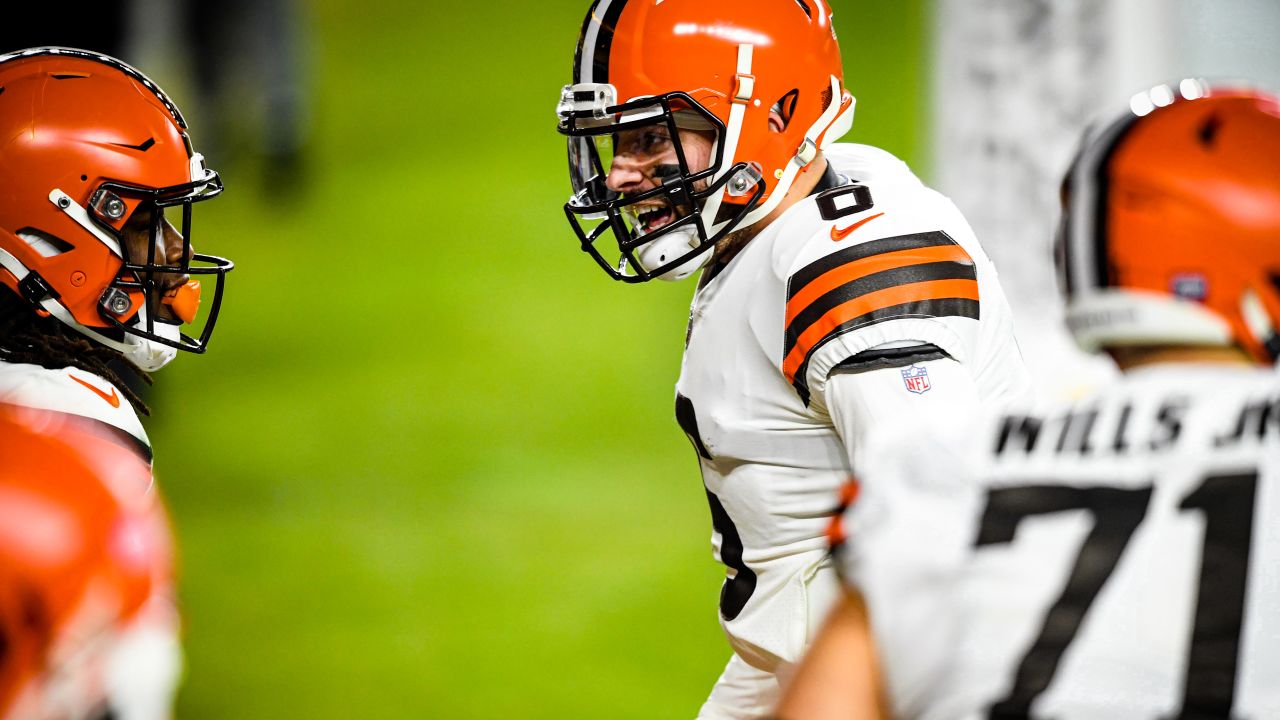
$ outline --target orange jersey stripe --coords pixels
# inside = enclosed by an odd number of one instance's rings
[[[844,527],[843,515],[837,514],[831,518],[826,531],[826,538],[829,548],[835,548],[843,544],[847,538],[847,534]]]
[[[858,496],[860,489],[860,483],[856,477],[852,477],[841,487],[840,494],[840,505],[841,509],[845,509],[854,503]]]
[[[876,255],[839,266],[814,279],[787,301],[785,325],[790,325],[797,315],[818,298],[839,286],[877,272],[913,265],[943,261],[972,262],[968,254],[958,245],[944,245],[931,247],[910,249]]]
[[[796,372],[803,363],[809,352],[831,332],[843,323],[874,311],[911,302],[947,298],[959,298],[977,301],[979,297],[977,280],[968,279],[955,280],[938,280],[897,286],[865,294],[833,308],[801,333],[797,342],[783,362],[783,370],[788,382],[794,382]]]

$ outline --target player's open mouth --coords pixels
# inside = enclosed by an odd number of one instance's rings
[[[635,208],[633,212],[636,230],[639,235],[649,234],[674,222],[686,214],[666,201],[660,205],[647,205]]]

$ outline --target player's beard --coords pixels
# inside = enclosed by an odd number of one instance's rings
[[[712,252],[711,265],[728,263],[746,244],[758,234],[760,228],[753,226],[731,232],[719,241]]]

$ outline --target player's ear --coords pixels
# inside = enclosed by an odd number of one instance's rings
[[[775,110],[771,110],[768,121],[769,125],[769,129],[771,132],[780,134],[785,130],[786,122],[780,113]]]
[[[770,132],[780,134],[786,130],[794,113],[799,95],[799,89],[792,89],[780,98],[771,106],[768,121]]]

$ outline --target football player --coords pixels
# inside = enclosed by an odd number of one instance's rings
[[[967,424],[953,421],[931,433],[888,427],[874,431],[855,502],[831,530],[844,575],[854,589],[838,609],[790,688],[779,714],[788,718],[837,718],[872,713],[874,690],[847,680],[883,671],[892,713],[902,718],[1280,718],[1280,527],[1280,385],[1274,369],[1280,346],[1280,102],[1273,95],[1188,81],[1139,94],[1121,118],[1087,135],[1064,184],[1059,256],[1070,330],[1084,349],[1108,353],[1125,373],[1115,385],[1064,407],[1042,407]],[[876,643],[867,642],[867,615]]]
[[[564,208],[585,252],[610,276],[626,282],[685,279],[701,269],[676,396],[676,417],[697,451],[712,516],[714,554],[727,567],[718,612],[734,653],[700,714],[704,718],[758,718],[776,703],[779,678],[797,661],[839,591],[824,535],[838,489],[858,463],[863,434],[875,424],[891,417],[915,418],[1015,397],[1030,387],[1012,333],[1009,309],[989,258],[952,202],[926,187],[895,157],[871,146],[834,144],[852,124],[854,99],[846,89],[829,5],[824,0],[597,0],[583,23],[571,82],[558,104],[559,131],[567,136],[573,195]]]
[[[145,480],[124,489],[160,517],[163,512],[151,489],[152,446],[137,414],[147,409],[111,367],[121,359],[142,374],[160,369],[180,351],[204,353],[219,314],[225,277],[233,263],[222,258],[194,253],[191,242],[192,204],[220,194],[223,184],[192,146],[184,119],[175,105],[151,80],[121,61],[96,53],[64,48],[33,48],[0,56],[0,286],[0,402],[90,424],[113,438],[146,467]],[[152,601],[131,618],[133,636],[169,645],[168,660],[145,670],[169,695],[177,678],[176,621],[168,582],[151,584]],[[201,281],[193,278],[214,278],[211,302],[201,309]]]
[[[136,439],[148,454],[147,440],[132,406],[147,411],[107,364],[120,357],[143,373],[160,369],[181,350],[204,353],[220,312],[223,280],[233,263],[222,258],[193,254],[191,242],[192,204],[220,194],[222,182],[193,149],[180,111],[152,81],[125,63],[101,54],[65,48],[33,48],[0,56],[0,249],[0,400],[81,415],[112,424]],[[193,276],[213,276],[217,282],[200,332],[193,336],[181,331],[199,315],[202,286]]]
[[[172,613],[157,593],[170,582],[171,538],[154,494],[142,492],[150,483],[150,466],[105,425],[85,418],[0,404],[0,583],[0,718],[143,719],[168,718],[172,687],[176,678],[176,646],[157,620]]]

